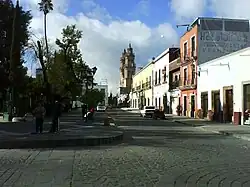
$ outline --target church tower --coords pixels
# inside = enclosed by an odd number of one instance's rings
[[[132,85],[132,76],[135,75],[136,66],[135,61],[135,55],[132,47],[130,43],[128,47],[128,48],[124,50],[121,56],[120,61],[120,94],[127,94],[131,91]]]

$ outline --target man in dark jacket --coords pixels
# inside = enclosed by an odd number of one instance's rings
[[[52,127],[51,131],[54,133],[59,131],[59,118],[61,115],[61,105],[59,101],[57,100],[56,100],[53,108],[52,119]]]

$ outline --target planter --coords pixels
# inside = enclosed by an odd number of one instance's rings
[[[212,110],[209,110],[207,115],[207,119],[210,121],[214,120],[213,119],[214,113]]]

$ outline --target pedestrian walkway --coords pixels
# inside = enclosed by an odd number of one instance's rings
[[[99,116],[97,121],[89,121],[86,123],[83,122],[80,111],[72,111],[66,115],[62,116],[60,120],[60,133],[49,133],[50,126],[50,122],[45,122],[44,127],[44,133],[40,134],[34,133],[35,126],[32,122],[14,123],[8,123],[0,124],[0,148],[53,148],[61,146],[91,146],[105,144],[113,142],[117,140],[122,140],[123,136],[123,132],[119,131],[117,128],[111,127],[107,127],[100,125],[104,118]]]
[[[177,123],[186,124],[186,125],[194,127],[198,129],[219,134],[227,135],[228,136],[232,136],[237,138],[242,139],[249,141],[250,141],[250,126],[242,125],[235,125],[231,123],[220,123],[212,121],[209,121],[205,119],[198,119],[181,116],[167,115],[167,119]]]

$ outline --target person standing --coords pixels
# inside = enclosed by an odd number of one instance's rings
[[[44,117],[46,113],[46,111],[41,102],[39,102],[37,106],[34,110],[33,113],[35,118],[36,128],[36,133],[40,133],[38,132],[42,133],[43,131],[43,127]]]
[[[59,121],[60,119],[59,118],[61,115],[61,105],[58,100],[56,100],[53,108],[52,121],[52,127],[51,132],[53,132],[54,133],[59,131],[59,125],[60,121]]]
[[[87,105],[86,104],[82,104],[82,118],[84,121],[84,118],[86,123],[87,121]],[[85,118],[85,116],[86,116],[86,117]]]

